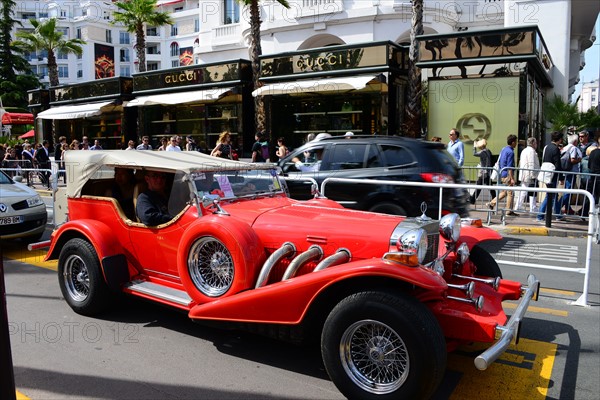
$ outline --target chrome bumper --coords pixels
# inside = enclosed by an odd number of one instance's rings
[[[540,283],[538,279],[533,275],[529,275],[527,281],[527,287],[523,288],[525,291],[521,300],[515,311],[505,326],[497,326],[496,329],[500,334],[499,339],[490,347],[476,358],[474,362],[476,368],[480,370],[485,370],[503,353],[504,353],[514,338],[518,343],[520,324],[529,304],[532,299],[537,301],[539,293]]]

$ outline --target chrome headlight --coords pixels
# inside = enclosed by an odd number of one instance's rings
[[[36,196],[29,198],[27,200],[28,207],[30,208],[44,204],[44,203],[40,195],[36,195]]]
[[[399,238],[398,246],[400,251],[405,252],[412,252],[416,254],[418,262],[422,263],[425,257],[427,252],[428,244],[427,233],[422,229],[415,229],[407,232]]]
[[[394,248],[390,248],[390,252],[384,254],[383,259],[397,262],[403,264],[415,267],[421,264],[425,258],[427,253],[428,243],[427,234],[425,230],[421,229],[412,229],[405,232],[398,238]]]
[[[464,265],[468,259],[470,254],[469,248],[468,247],[466,243],[463,243],[458,247],[457,252],[460,263]]]
[[[439,228],[440,235],[445,239],[450,241],[455,242],[459,239],[460,235],[461,227],[461,220],[458,214],[453,213],[445,215],[440,221]]]

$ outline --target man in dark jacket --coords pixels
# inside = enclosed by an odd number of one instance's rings
[[[561,153],[558,146],[562,143],[563,135],[561,132],[556,131],[551,134],[551,143],[544,148],[542,162],[551,162],[555,167],[555,172],[550,183],[546,184],[548,188],[556,188],[560,174],[556,173],[562,170],[561,163]],[[560,213],[560,204],[557,200],[557,195],[549,193],[544,199],[541,205],[536,219],[542,223],[545,219],[545,214],[548,201],[548,197],[550,197],[552,201],[552,205],[553,213],[559,215]],[[556,219],[561,219],[565,217],[560,216]]]
[[[43,179],[43,183],[47,185],[50,189],[50,173],[49,171],[51,167],[50,157],[49,150],[49,144],[48,140],[43,140],[42,147],[37,150],[35,154],[35,160],[37,161],[38,167],[43,170],[40,175]]]
[[[136,206],[136,215],[141,222],[148,226],[156,226],[170,221],[174,217],[169,214],[167,205],[168,201],[165,195],[166,178],[166,174],[158,171],[150,171],[145,174],[145,180],[149,189],[138,195]]]

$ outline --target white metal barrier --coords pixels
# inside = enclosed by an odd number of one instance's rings
[[[541,192],[558,194],[565,193],[586,196],[590,203],[590,211],[588,225],[585,264],[583,268],[573,268],[517,262],[506,262],[502,261],[502,263],[518,266],[552,270],[579,273],[584,275],[584,279],[582,295],[572,304],[580,306],[587,306],[587,300],[589,288],[590,269],[592,253],[592,248],[593,242],[600,243],[600,221],[599,223],[600,206],[596,205],[594,198],[588,191],[577,189],[533,188],[529,188],[528,190],[536,193]],[[336,178],[326,178],[321,185],[321,194],[326,197],[326,187],[328,183],[332,182],[363,184],[385,185],[429,187],[439,189],[439,204],[443,204],[443,189],[473,189],[478,188],[490,190],[495,190],[522,191],[523,187],[511,186],[483,185],[465,184],[416,182],[381,180]],[[438,219],[442,218],[442,208],[438,209]]]

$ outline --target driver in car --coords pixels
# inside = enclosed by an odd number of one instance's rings
[[[166,178],[166,174],[161,172],[153,171],[148,171],[144,176],[148,189],[139,195],[137,199],[136,210],[136,214],[139,220],[144,224],[148,226],[156,226],[168,222],[173,218],[168,211],[168,201],[165,194]]]

